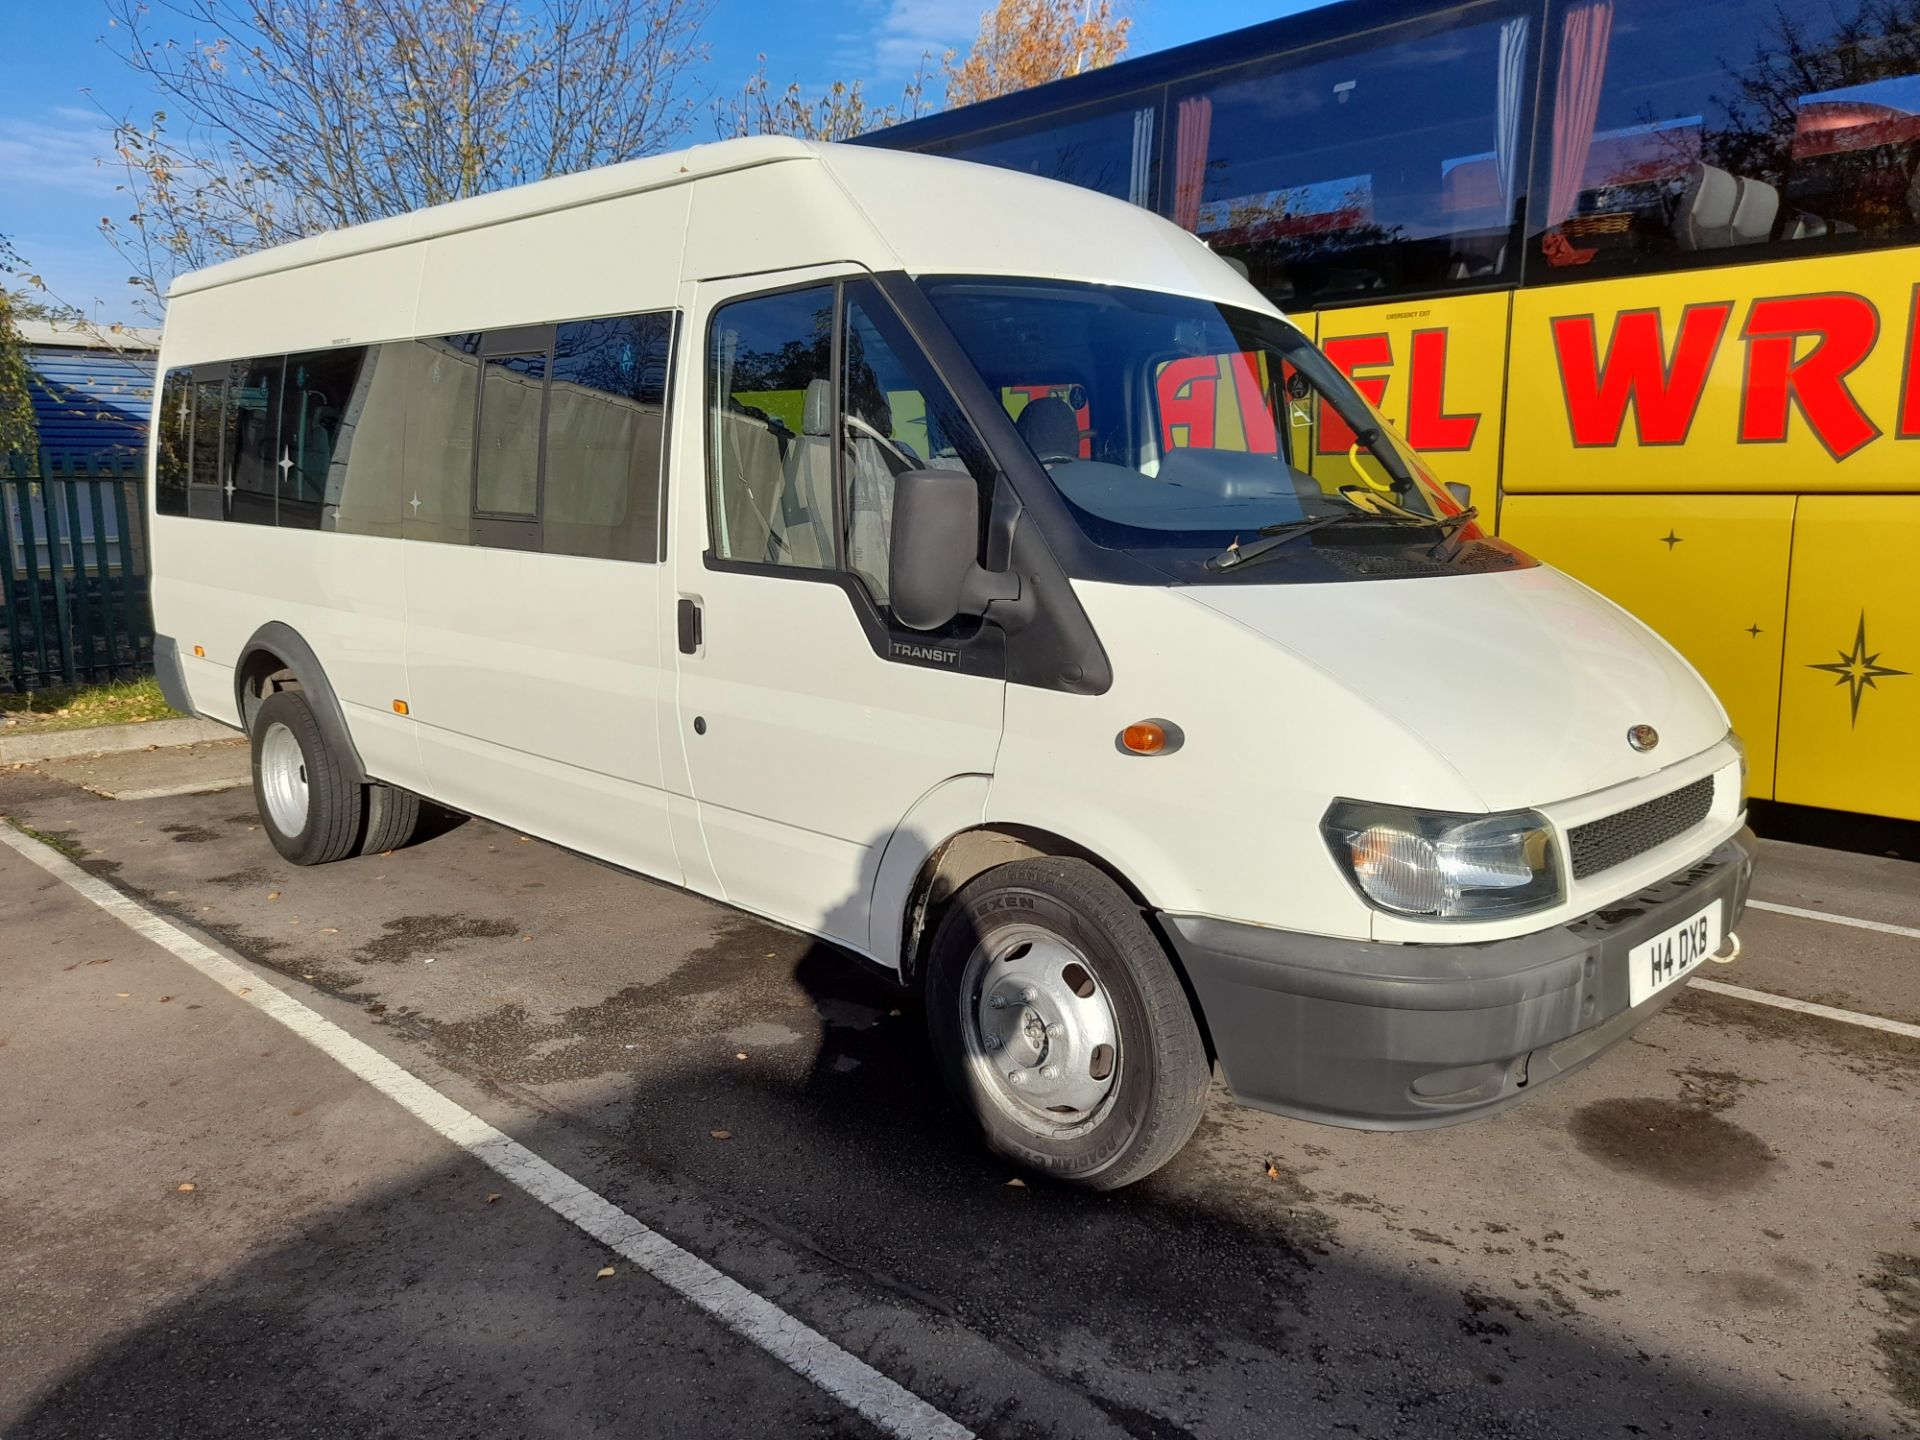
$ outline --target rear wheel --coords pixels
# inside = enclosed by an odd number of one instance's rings
[[[1190,1137],[1204,1109],[1211,1072],[1205,1047],[1184,988],[1160,944],[1128,897],[1106,876],[1081,860],[1036,858],[1001,866],[968,884],[949,906],[935,938],[928,968],[928,1021],[936,1052],[949,1087],[997,1153],[1053,1178],[1094,1189],[1118,1189],[1165,1165]]]
[[[358,849],[360,855],[372,855],[401,848],[412,842],[421,826],[422,812],[421,797],[414,792],[384,783],[375,783],[367,786],[367,821],[365,835]]]
[[[255,712],[251,731],[253,783],[257,807],[269,839],[284,858],[300,866],[326,863],[352,854],[361,832],[365,801],[364,789],[348,777],[329,748],[302,694],[294,688],[268,694]]]

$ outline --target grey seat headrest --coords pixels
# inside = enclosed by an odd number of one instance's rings
[[[1079,459],[1081,435],[1074,411],[1062,400],[1053,395],[1029,401],[1016,420],[1016,430],[1042,464]]]
[[[828,379],[817,378],[808,382],[803,405],[802,427],[803,433],[810,436],[827,436],[831,427],[832,386]]]
[[[1723,247],[1731,243],[1733,215],[1739,198],[1740,183],[1728,172],[1704,163],[1695,163],[1691,168],[1680,196],[1673,224],[1673,233],[1680,249],[1693,250]]]

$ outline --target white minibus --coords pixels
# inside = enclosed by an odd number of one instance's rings
[[[1056,183],[938,158],[767,138],[697,147],[327,234],[184,276],[171,290],[153,429],[151,539],[157,668],[172,704],[248,734],[264,831],[286,860],[315,865],[406,844],[427,797],[818,936],[922,992],[930,1041],[962,1109],[998,1153],[1060,1181],[1116,1188],[1166,1163],[1196,1128],[1215,1068],[1238,1101],[1314,1121],[1395,1130],[1490,1114],[1605,1051],[1671,1000],[1700,961],[1731,957],[1752,866],[1741,749],[1719,704],[1684,659],[1620,608],[1499,540],[1294,325],[1197,239],[1138,207]]]

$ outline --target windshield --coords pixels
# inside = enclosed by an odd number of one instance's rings
[[[1085,283],[995,278],[938,277],[919,283],[1044,469],[1085,540],[1180,581],[1240,580],[1281,581],[1455,572],[1527,563],[1518,553],[1488,537],[1371,406],[1294,325],[1275,316],[1183,296]]]

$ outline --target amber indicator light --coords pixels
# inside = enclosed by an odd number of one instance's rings
[[[391,703],[394,713],[405,716],[410,714],[408,703],[404,700],[400,699],[396,699]]]
[[[203,646],[195,645],[193,648],[193,654],[199,658],[204,658],[206,653]]]
[[[1167,735],[1162,725],[1151,721],[1144,721],[1128,725],[1121,734],[1120,739],[1123,748],[1135,754],[1150,755],[1161,753],[1167,746]]]

